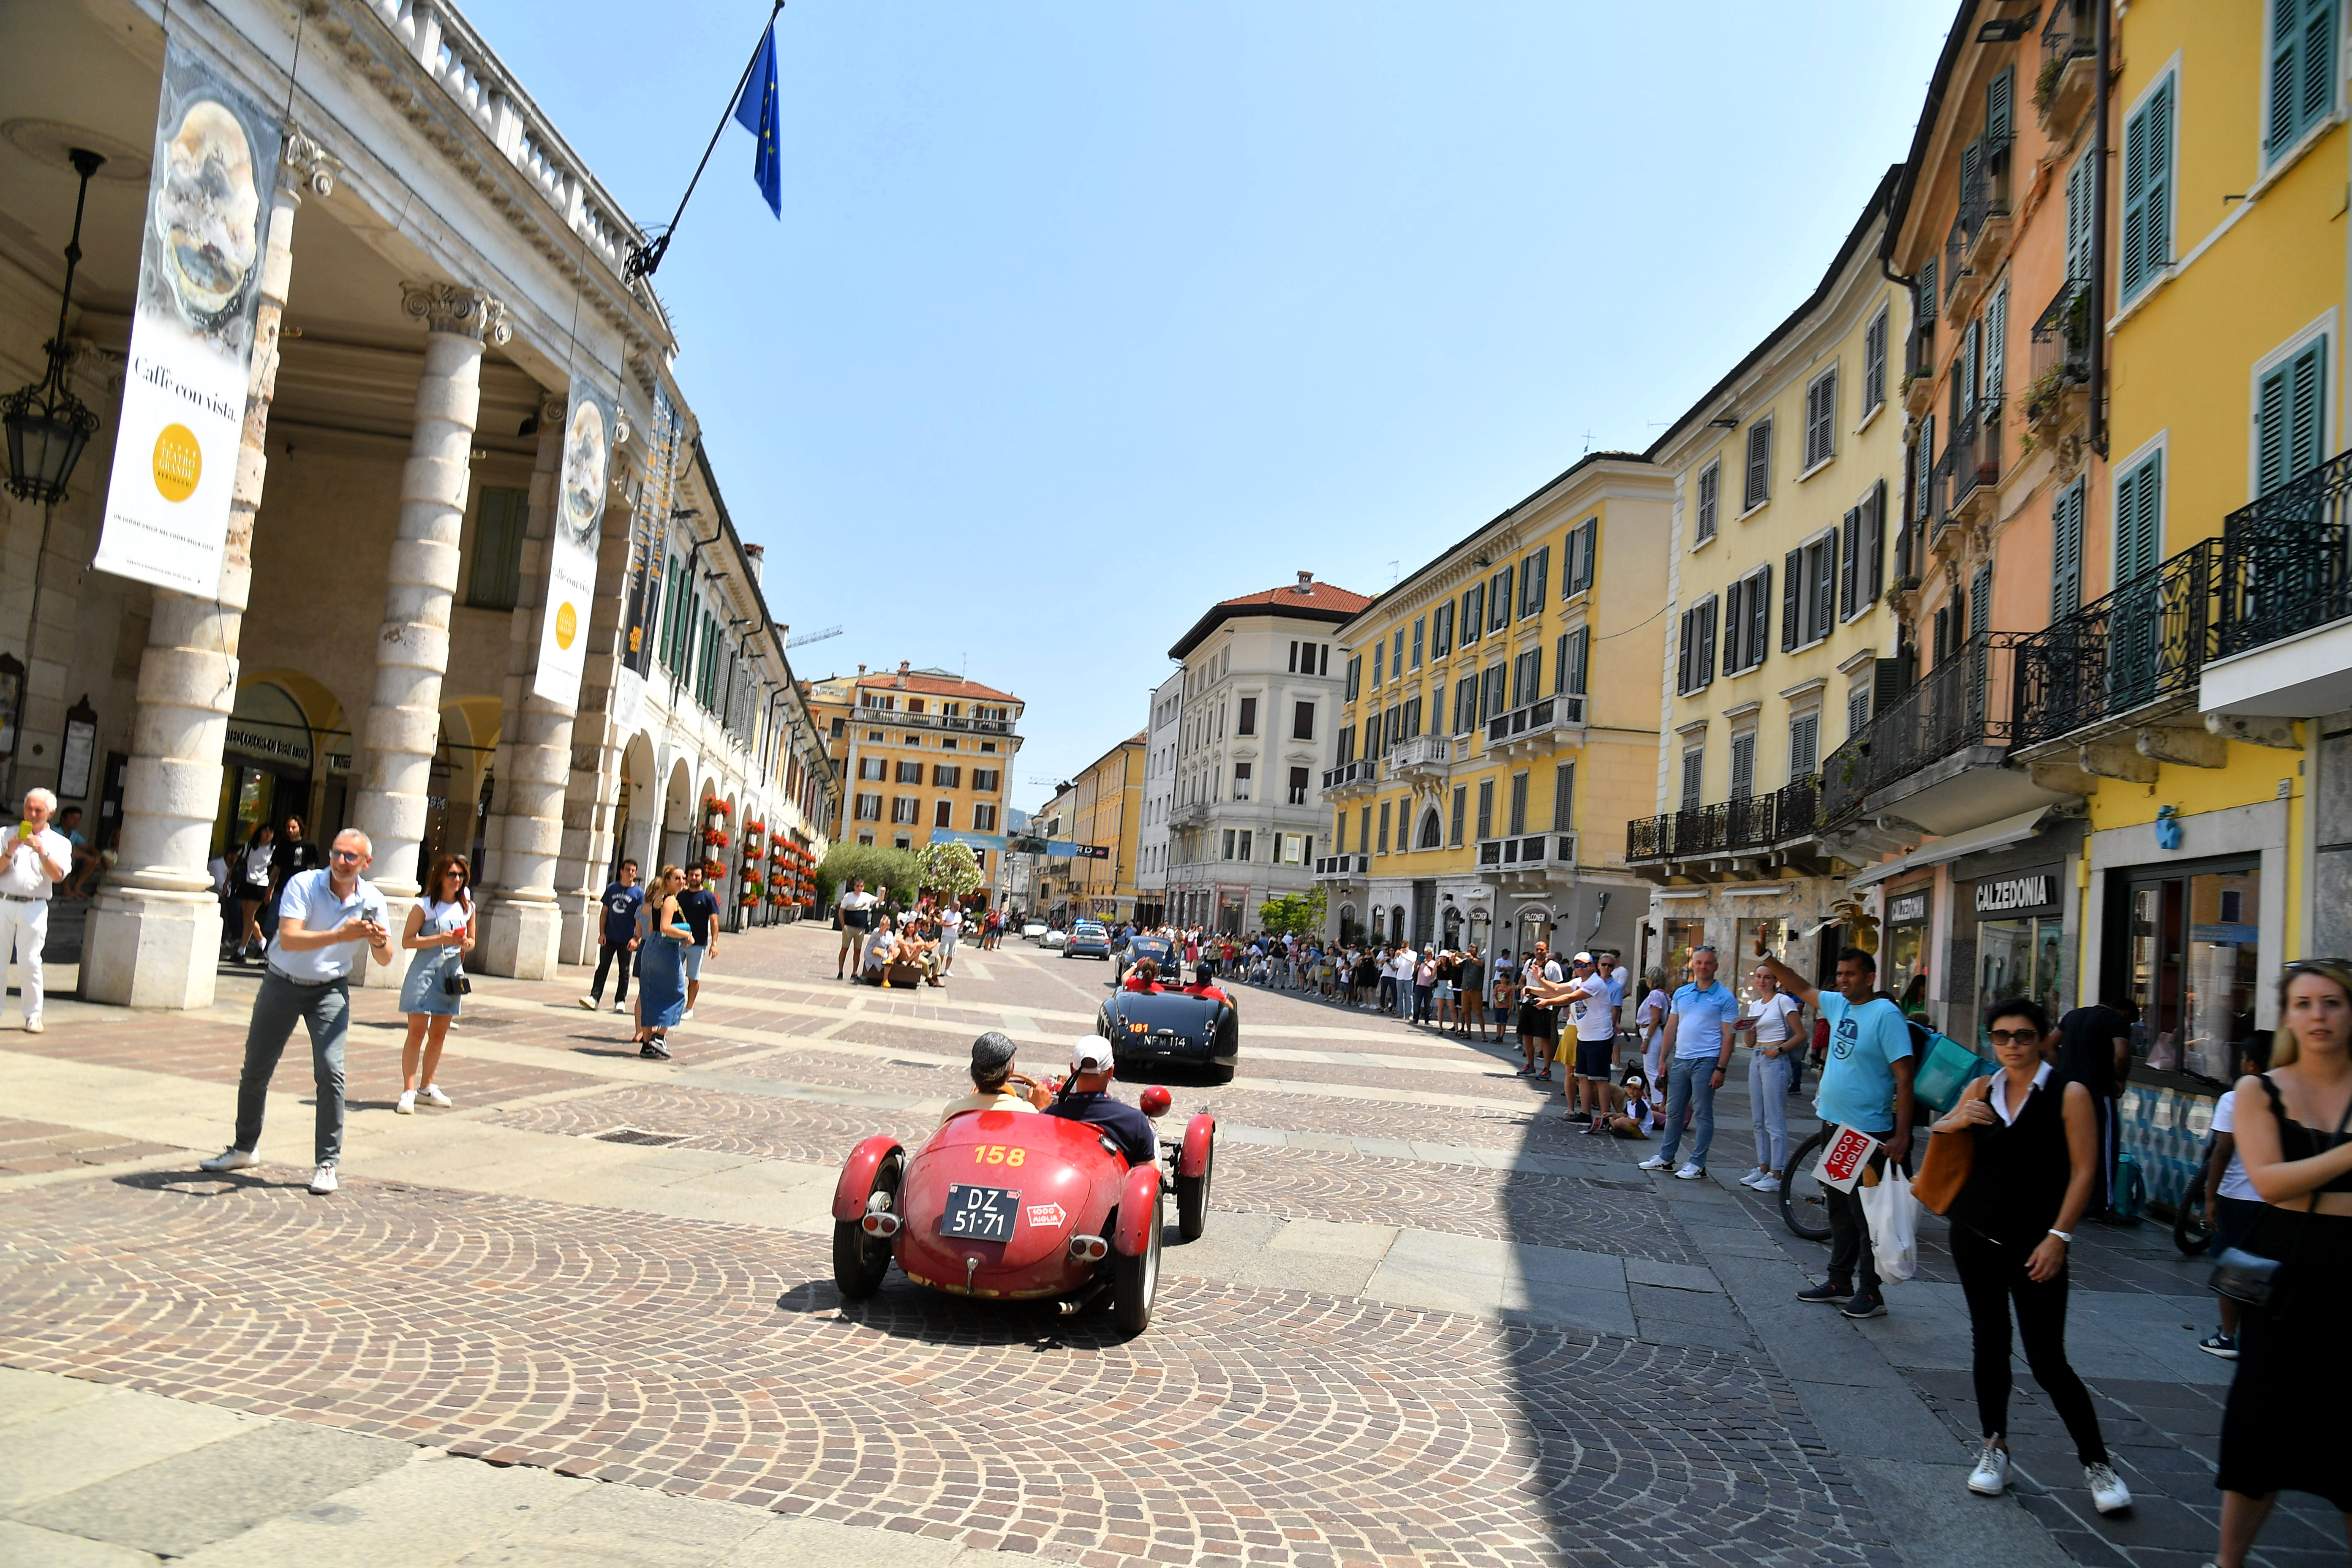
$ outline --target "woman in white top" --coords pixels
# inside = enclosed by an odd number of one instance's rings
[[[1786,1112],[1794,1053],[1802,1039],[1801,1004],[1780,989],[1769,968],[1758,968],[1753,982],[1759,995],[1733,1027],[1749,1038],[1748,1088],[1758,1157],[1757,1169],[1741,1178],[1742,1184],[1762,1193],[1778,1192],[1790,1155]]]
[[[400,1005],[407,1025],[402,1057],[403,1089],[395,1106],[397,1114],[413,1114],[420,1094],[431,1105],[446,1108],[454,1102],[435,1082],[449,1025],[462,1009],[462,994],[450,988],[449,980],[462,974],[463,954],[474,945],[474,905],[467,890],[470,869],[464,857],[445,853],[435,858],[424,899],[411,908],[400,945],[414,953],[402,990]]]

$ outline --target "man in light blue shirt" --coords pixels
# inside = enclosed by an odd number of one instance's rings
[[[1717,979],[1719,960],[1712,946],[1694,948],[1690,961],[1693,980],[1675,990],[1667,1018],[1663,1050],[1667,1061],[1666,1129],[1661,1152],[1640,1164],[1645,1170],[1673,1169],[1681,1146],[1685,1113],[1695,1106],[1696,1140],[1688,1161],[1674,1171],[1680,1180],[1702,1180],[1715,1130],[1714,1094],[1722,1085],[1734,1041],[1733,1026],[1742,1015],[1738,996]]]
[[[278,925],[268,949],[267,968],[250,1020],[240,1081],[235,1142],[222,1154],[201,1163],[205,1171],[224,1172],[256,1166],[269,1083],[298,1017],[305,1024],[311,1043],[316,1089],[315,1171],[309,1190],[322,1195],[335,1191],[344,1121],[344,1044],[349,1026],[349,983],[363,948],[387,967],[394,961],[383,896],[360,875],[372,862],[372,844],[364,833],[349,828],[336,837],[326,868],[305,871],[289,879],[280,897]]]

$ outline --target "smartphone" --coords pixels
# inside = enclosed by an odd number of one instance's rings
[[[31,839],[36,837],[37,829],[33,822],[29,819],[21,819],[19,826],[19,833],[25,839]]]

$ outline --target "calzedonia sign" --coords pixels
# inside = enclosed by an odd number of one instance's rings
[[[2056,872],[2039,870],[2009,875],[1982,878],[1975,883],[1974,908],[1979,915],[1999,915],[2042,911],[2055,907],[2058,901]]]

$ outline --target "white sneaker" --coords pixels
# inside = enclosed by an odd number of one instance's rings
[[[2097,1511],[2104,1515],[2111,1515],[2131,1509],[2133,1500],[2127,1487],[2107,1463],[2093,1463],[2085,1466],[2084,1473]]]
[[[596,1010],[598,1005],[598,999],[593,996],[585,996],[578,999],[578,1004],[581,1008],[593,1012]]]
[[[1767,1174],[1760,1179],[1750,1184],[1754,1190],[1761,1194],[1776,1193],[1781,1189],[1782,1184],[1777,1176]]]
[[[2006,1450],[1997,1446],[1994,1439],[1988,1438],[1978,1461],[1968,1479],[1968,1489],[1978,1495],[1995,1497],[2001,1495],[2006,1488],[2010,1457]]]
[[[1639,1163],[1636,1168],[1647,1171],[1658,1171],[1667,1169],[1670,1163],[1662,1155],[1657,1155]]]
[[[1738,1179],[1740,1184],[1754,1188],[1767,1174],[1759,1170],[1751,1172]]]
[[[256,1152],[237,1149],[232,1146],[226,1149],[219,1155],[201,1162],[200,1169],[208,1172],[226,1172],[259,1166],[260,1162]]]
[[[1706,1173],[1704,1168],[1694,1162],[1685,1163],[1675,1173],[1676,1177],[1683,1180],[1696,1180],[1703,1179]]]
[[[695,1013],[690,1007],[683,1011],[680,1021],[685,1022],[692,1021]]]
[[[324,1195],[335,1192],[339,1185],[337,1171],[333,1164],[320,1164],[316,1169],[309,1185],[309,1191],[314,1194]]]
[[[629,1006],[625,1003],[616,1002],[611,1010],[615,1015],[627,1015],[630,1011]]]
[[[26,1033],[32,1034],[39,1034],[44,1032],[45,1026],[41,1017],[33,1016],[26,1019],[23,1026]]]
[[[394,1108],[395,1113],[403,1115],[414,1115],[417,1091],[408,1090],[401,1093]]]
[[[453,1100],[435,1085],[428,1084],[419,1092],[422,1099],[427,1103],[439,1108],[450,1108],[453,1104]]]

